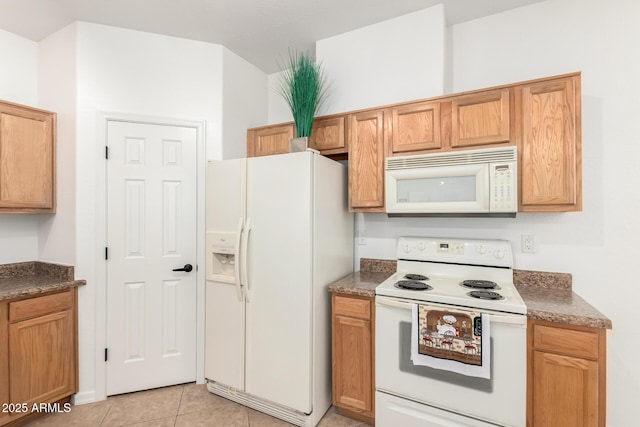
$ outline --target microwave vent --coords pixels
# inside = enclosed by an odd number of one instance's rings
[[[512,162],[517,160],[516,147],[508,147],[506,148],[473,150],[461,151],[455,151],[443,153],[431,154],[423,154],[410,156],[394,157],[390,157],[386,159],[386,170],[412,169],[419,168],[445,166],[465,165],[486,163],[503,162]]]

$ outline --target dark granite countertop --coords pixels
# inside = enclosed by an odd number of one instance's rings
[[[330,284],[329,289],[330,292],[371,297],[375,297],[375,288],[392,274],[396,272],[396,261],[392,260],[384,260],[361,258],[360,263],[360,271],[348,275]]]
[[[578,295],[572,291],[572,278],[570,274],[564,273],[556,273],[522,270],[514,270],[514,282],[527,307],[527,316],[532,319],[545,320],[566,324],[590,327],[612,329],[612,321],[605,316]],[[328,288],[330,292],[371,297],[375,297],[375,288],[387,278],[396,271],[396,260],[379,260],[362,258],[360,262],[360,271],[348,275],[330,284]]]
[[[573,325],[611,329],[612,321],[604,315],[577,294],[572,291],[572,279],[570,274],[564,273],[552,273],[522,270],[514,270],[514,283],[527,308],[527,316],[532,319],[543,320]]]
[[[34,261],[0,265],[0,301],[38,295],[45,293],[65,290],[73,287],[85,285],[86,280],[74,280],[74,267],[64,265]]]

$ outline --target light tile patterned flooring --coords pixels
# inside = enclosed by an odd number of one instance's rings
[[[155,427],[290,427],[290,424],[246,407],[208,392],[205,385],[186,384],[110,397],[104,401],[72,407],[70,413],[61,413],[49,414],[28,424],[27,427],[113,427],[120,426]],[[368,425],[358,421],[342,416],[332,406],[317,427],[364,427]]]

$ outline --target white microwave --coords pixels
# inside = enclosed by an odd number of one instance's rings
[[[493,148],[393,157],[387,158],[385,164],[385,193],[386,211],[389,216],[482,216],[515,217],[517,210],[517,152],[515,146],[500,148]]]

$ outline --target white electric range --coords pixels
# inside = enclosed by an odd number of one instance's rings
[[[391,426],[524,426],[526,422],[526,307],[513,283],[513,259],[509,241],[410,237],[402,237],[398,239],[397,256],[397,272],[376,288],[376,425],[380,427]],[[430,308],[489,314],[490,323],[490,379],[485,379],[414,364],[410,358],[412,310],[415,303]]]

